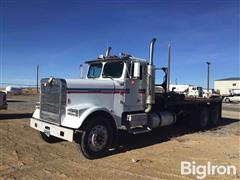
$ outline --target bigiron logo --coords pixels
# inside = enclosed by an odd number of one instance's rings
[[[194,161],[191,162],[187,161],[181,161],[181,175],[191,175],[195,176],[198,179],[203,179],[207,177],[208,176],[218,175],[223,176],[236,176],[237,173],[236,166],[232,165],[215,165],[210,162],[206,162],[208,163],[204,165],[199,165]]]

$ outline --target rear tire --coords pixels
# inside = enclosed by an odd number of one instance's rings
[[[211,109],[210,110],[210,119],[209,123],[211,127],[217,126],[218,123],[221,117],[220,118],[221,114],[220,111],[220,107],[217,105],[212,105]]]
[[[52,144],[53,143],[57,143],[63,141],[63,140],[56,137],[50,135],[49,138],[45,133],[41,132],[40,131],[39,135],[42,140],[48,143]]]
[[[106,154],[110,147],[111,147],[113,138],[113,131],[111,125],[106,117],[96,117],[96,116],[89,119],[88,118],[89,123],[85,126],[81,136],[77,138],[81,138],[80,142],[76,141],[76,146],[77,148],[83,155],[85,157],[88,159],[94,159],[102,157]]]
[[[195,124],[195,128],[199,130],[203,130],[207,128],[209,123],[209,113],[207,108],[206,107],[202,107],[201,109],[200,107],[199,113],[196,113],[197,117],[198,115],[197,119],[197,123]]]

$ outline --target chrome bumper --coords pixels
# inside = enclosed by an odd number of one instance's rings
[[[31,127],[39,131],[44,132],[48,132],[50,136],[51,135],[55,137],[69,141],[73,142],[73,137],[74,131],[71,129],[66,128],[55,125],[45,122],[38,120],[34,118],[31,118],[30,121],[30,127]]]

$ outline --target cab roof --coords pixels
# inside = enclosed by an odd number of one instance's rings
[[[144,59],[138,58],[130,56],[125,57],[124,55],[124,57],[114,56],[107,56],[109,57],[99,58],[94,60],[90,60],[85,62],[86,64],[99,63],[106,62],[121,61],[127,62],[128,61],[137,61],[145,63],[148,62]]]

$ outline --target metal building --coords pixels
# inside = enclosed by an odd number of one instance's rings
[[[214,88],[215,90],[220,92],[221,95],[229,95],[232,90],[239,90],[240,88],[240,77],[230,77],[232,78],[219,79],[214,81]]]

